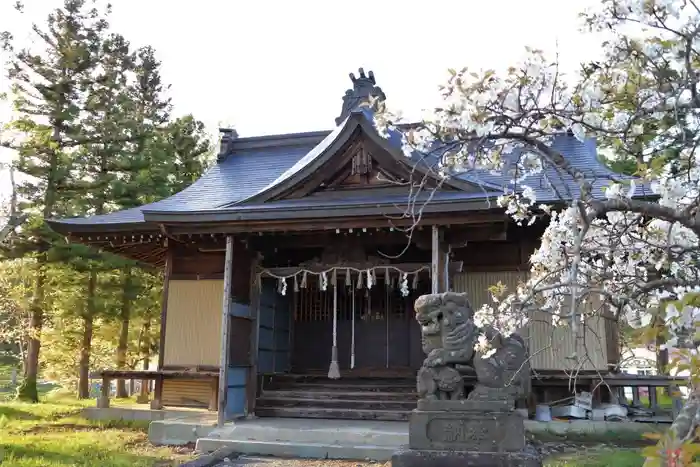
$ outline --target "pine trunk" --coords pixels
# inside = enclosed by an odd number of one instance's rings
[[[130,320],[131,308],[131,300],[129,290],[131,286],[131,271],[130,267],[126,267],[123,272],[122,293],[122,300],[120,314],[120,318],[121,326],[119,340],[117,350],[117,368],[121,370],[126,369],[126,361],[127,355]],[[117,382],[117,389],[116,398],[122,398],[130,397],[127,392],[126,381],[120,378]]]
[[[90,383],[89,375],[90,371],[91,346],[93,335],[93,324],[95,313],[95,306],[96,272],[90,272],[89,276],[86,305],[86,309],[83,317],[83,333],[80,352],[79,373],[78,399],[86,399],[90,397],[89,391]]]
[[[37,267],[36,276],[30,310],[31,316],[26,358],[24,364],[24,379],[17,392],[17,399],[28,402],[39,402],[37,386],[39,367],[39,359],[41,342],[40,337],[43,324],[43,310],[45,294],[45,271],[44,266],[46,259],[45,254],[41,254],[37,260]]]
[[[28,345],[24,379],[17,392],[17,398],[22,401],[33,402],[39,402],[37,385],[38,381],[40,351],[41,343],[41,331],[43,326],[45,299],[45,288],[46,276],[45,265],[47,261],[47,247],[42,245],[37,260],[37,272],[30,309],[31,316],[30,320]],[[44,197],[43,217],[44,221],[52,217],[56,201],[56,177],[59,161],[57,150],[50,148],[49,169]],[[63,121],[54,123],[51,139],[55,144],[60,141],[61,128]],[[62,109],[64,96],[59,96],[58,108]]]
[[[150,340],[149,336],[150,330],[150,318],[146,318],[146,319],[142,327],[142,348],[141,352],[143,357],[143,370],[145,371],[149,370],[150,364]],[[142,394],[148,394],[149,390],[150,380],[142,380]]]
[[[128,306],[123,303],[122,305],[121,320],[121,326],[119,340],[117,350],[117,368],[121,370],[126,369],[126,358],[128,342],[129,324],[130,320]],[[116,398],[124,398],[128,397],[125,379],[119,379],[117,382],[117,389]]]

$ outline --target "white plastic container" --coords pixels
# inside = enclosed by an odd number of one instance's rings
[[[551,410],[550,405],[537,405],[535,413],[535,420],[545,422],[552,421]]]

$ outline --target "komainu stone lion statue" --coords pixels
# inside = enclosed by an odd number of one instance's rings
[[[418,374],[417,383],[419,398],[431,400],[457,400],[466,398],[462,373],[472,370],[477,374],[477,384],[467,399],[474,400],[509,400],[526,399],[530,392],[530,369],[527,350],[524,340],[516,334],[506,337],[489,327],[480,328],[473,322],[474,312],[465,293],[447,293],[423,295],[417,299],[415,304],[416,318],[421,326],[423,349],[427,356]],[[480,334],[484,334],[491,342],[496,352],[486,358],[474,351],[474,347]]]

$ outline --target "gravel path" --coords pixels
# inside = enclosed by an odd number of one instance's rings
[[[291,459],[260,457],[240,457],[225,460],[211,467],[371,467],[391,467],[391,462],[356,461],[324,459],[326,460],[302,459]],[[616,446],[612,444],[597,444],[593,445],[589,444],[555,442],[557,443],[537,443],[536,447],[542,453],[545,458],[555,455],[571,453],[584,453],[587,451],[593,451],[629,449]]]
[[[392,463],[367,462],[340,460],[333,460],[329,459],[323,460],[295,459],[265,458],[251,458],[241,458],[217,464],[215,467],[370,467],[390,467]]]

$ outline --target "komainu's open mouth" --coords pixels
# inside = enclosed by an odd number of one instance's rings
[[[442,312],[438,311],[437,313],[432,313],[429,315],[423,315],[418,317],[419,324],[421,325],[422,335],[436,335],[440,333],[442,316],[443,318]]]

